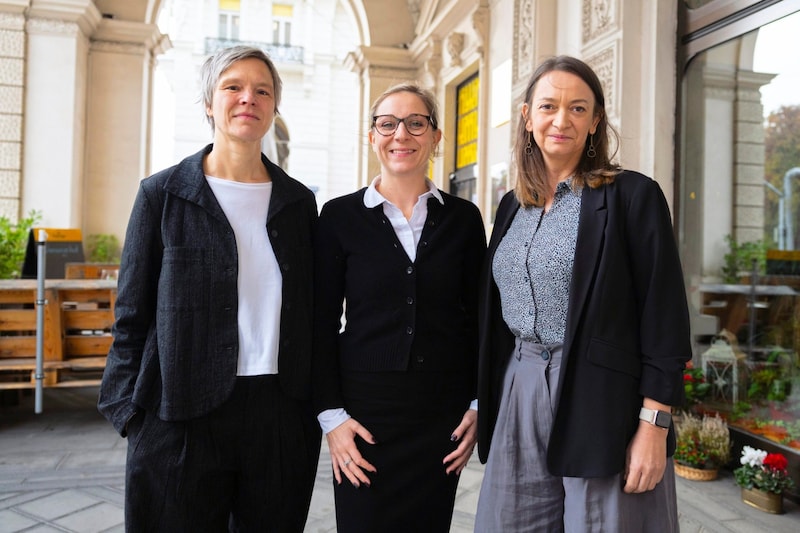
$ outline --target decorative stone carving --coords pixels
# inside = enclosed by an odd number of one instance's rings
[[[435,92],[443,64],[442,53],[442,43],[440,39],[430,38],[427,43],[427,47],[429,54],[428,58],[424,64],[426,76],[429,78],[426,80],[428,87]],[[450,46],[448,40],[448,48]]]
[[[409,13],[414,24],[415,27],[419,20],[421,10],[420,9],[420,0],[406,0],[408,7]]]
[[[16,198],[19,196],[20,188],[20,171],[4,170],[0,172],[0,197],[11,198]]]
[[[22,58],[0,58],[0,83],[13,86],[22,86],[24,82],[24,62]]]
[[[62,20],[39,18],[32,18],[27,21],[26,26],[28,33],[49,34],[59,34],[72,37],[76,37],[81,34],[80,26],[76,23]]]
[[[450,56],[450,64],[454,67],[458,67],[462,65],[461,52],[463,51],[465,38],[464,34],[459,32],[452,32],[447,39],[447,49]]]
[[[583,0],[582,11],[583,11],[582,22],[582,39],[584,44],[597,39],[612,32],[617,30],[619,25],[618,18],[619,7],[618,4],[619,0]]]
[[[16,14],[4,12],[0,12],[0,29],[18,31],[24,30],[25,21],[25,17],[21,14]]]
[[[0,79],[0,106],[0,113],[22,113],[22,85],[18,84],[14,86],[9,85],[7,80]]]
[[[102,51],[116,54],[131,55],[135,55],[139,56],[143,54],[147,51],[145,45],[140,43],[101,41],[93,40],[91,43],[91,49],[94,51]]]
[[[618,105],[617,100],[618,91],[616,86],[617,82],[616,46],[614,44],[602,50],[593,56],[587,58],[586,63],[591,66],[597,75],[602,85],[606,101],[605,104],[606,112],[609,117],[616,117]]]
[[[477,8],[473,14],[472,18],[473,28],[476,32],[480,43],[478,47],[478,52],[482,55],[487,48],[489,36],[489,28],[490,12],[488,7],[482,5]]]
[[[515,0],[514,13],[514,22],[513,85],[522,80],[526,80],[532,73],[535,65],[534,50],[534,17],[533,13],[534,5],[534,0]]]
[[[0,56],[5,57],[23,57],[25,48],[25,34],[21,31],[0,29]]]

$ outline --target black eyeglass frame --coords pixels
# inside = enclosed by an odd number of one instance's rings
[[[426,115],[417,113],[414,113],[402,118],[397,117],[391,114],[376,115],[372,117],[372,126],[379,135],[386,136],[390,136],[395,134],[400,123],[403,123],[408,133],[413,136],[419,136],[423,135],[427,132],[429,127],[432,127],[435,131],[437,128],[436,122],[430,115]],[[378,117],[391,117],[397,121],[395,128],[389,133],[382,133],[378,128],[376,124]],[[412,133],[409,129],[407,121],[413,117],[424,117],[428,123],[425,129],[419,133]]]

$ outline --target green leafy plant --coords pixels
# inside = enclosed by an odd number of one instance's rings
[[[701,416],[686,412],[676,424],[677,447],[673,457],[678,463],[701,469],[710,469],[719,468],[727,463],[730,459],[731,442],[727,423],[718,415],[713,416],[705,415]]]
[[[711,389],[711,384],[706,381],[704,371],[700,368],[694,367],[690,361],[685,368],[683,378],[685,397],[685,402],[682,410],[686,411],[696,404],[701,402],[707,396]]]
[[[87,240],[88,258],[89,262],[108,263],[119,263],[120,259],[121,249],[118,238],[112,234],[94,234],[88,236]]]
[[[739,243],[731,234],[724,236],[730,251],[724,255],[724,263],[721,269],[722,278],[724,283],[734,284],[739,283],[741,274],[748,274],[752,272],[753,268],[753,260],[756,264],[756,270],[758,274],[763,274],[766,270],[766,258],[767,244],[760,240],[756,241]]]
[[[783,383],[780,379],[781,375],[780,369],[776,367],[764,367],[753,372],[750,376],[750,383],[747,393],[747,398],[750,400],[764,399],[782,401],[786,398],[786,392]],[[778,386],[773,385],[777,380]]]
[[[737,484],[741,487],[780,494],[786,489],[794,488],[794,481],[789,477],[788,468],[788,462],[785,456],[779,453],[768,453],[763,450],[755,449],[749,446],[744,446],[742,452],[740,460],[741,466],[734,470],[734,476]]]
[[[32,209],[27,217],[22,218],[15,225],[6,216],[0,216],[0,279],[11,279],[19,277],[24,259],[30,230],[41,221],[41,213]]]

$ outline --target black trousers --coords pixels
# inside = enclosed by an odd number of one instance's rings
[[[181,422],[166,422],[149,412],[137,415],[129,424],[125,501],[125,523],[127,532],[302,532],[307,518],[320,450],[321,434],[317,421],[308,408],[282,393],[276,376],[238,377],[234,391],[226,403],[205,417]]]

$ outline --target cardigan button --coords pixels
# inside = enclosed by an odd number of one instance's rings
[[[413,329],[410,325],[406,330],[407,334],[409,335],[413,334]]]
[[[408,305],[412,305],[414,302],[413,298],[412,297],[408,297],[407,299],[407,303]]]
[[[412,274],[413,272],[413,268],[412,266],[408,266],[406,270],[407,274]]]
[[[278,231],[275,229],[274,229],[270,232],[272,237],[277,237],[278,235]]]
[[[423,355],[418,355],[416,358],[417,363],[421,363],[420,364],[424,363],[424,359],[425,360]]]

